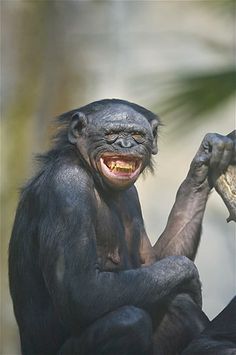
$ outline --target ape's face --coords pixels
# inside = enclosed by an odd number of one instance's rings
[[[150,166],[151,158],[151,154],[156,154],[156,140],[158,121],[154,119],[150,124],[145,116],[137,112],[133,109],[125,105],[117,104],[111,107],[103,109],[92,114],[87,117],[83,116],[84,123],[82,128],[77,135],[77,146],[84,158],[89,164],[100,176],[104,182],[112,188],[117,189],[127,188],[131,186],[146,167]]]

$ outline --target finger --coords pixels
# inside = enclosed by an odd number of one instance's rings
[[[200,147],[200,152],[202,152],[202,149],[203,147],[203,151],[207,154],[211,153],[212,151],[212,147],[214,142],[216,138],[216,134],[208,133],[204,138]]]
[[[228,133],[227,137],[231,138],[234,144],[233,152],[232,155],[231,162],[232,164],[236,164],[236,130],[232,131],[229,135]]]
[[[234,164],[236,164],[236,140],[234,143],[234,147],[232,155],[232,161],[230,161]]]
[[[216,133],[208,133],[204,138],[201,146],[206,154],[212,153],[212,151],[214,148],[215,147],[219,147],[219,149],[223,149],[224,147],[224,141],[225,137]]]
[[[213,170],[214,169],[217,167],[221,160],[224,152],[224,142],[219,140],[217,143],[217,144],[212,145],[212,151],[210,161],[210,166]]]
[[[219,171],[223,173],[227,168],[232,159],[234,152],[234,146],[232,141],[227,144],[226,145],[222,155],[221,160],[219,164]]]
[[[210,162],[210,166],[213,170],[217,167],[222,170],[222,169],[226,169],[226,168],[229,163],[229,159],[232,157],[232,153],[234,144],[232,139],[228,137],[219,135],[217,134],[213,134],[215,135],[209,135],[208,138],[208,142],[212,149]]]

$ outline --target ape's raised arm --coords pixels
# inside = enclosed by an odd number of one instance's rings
[[[167,225],[163,233],[154,246],[157,257],[160,259],[168,255],[184,255],[194,260],[200,240],[201,230],[201,226],[207,200],[212,187],[212,181],[211,177],[214,172],[224,172],[227,168],[235,153],[234,142],[230,137],[224,136],[217,134],[207,134],[203,140],[199,149],[191,164],[189,172],[186,178],[178,190],[175,203],[170,214]]]

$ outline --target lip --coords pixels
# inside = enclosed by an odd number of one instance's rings
[[[131,155],[103,154],[99,160],[99,169],[101,173],[105,178],[114,183],[125,182],[129,182],[133,183],[138,177],[141,171],[142,165],[142,160],[139,158]],[[113,166],[113,168],[110,167]]]

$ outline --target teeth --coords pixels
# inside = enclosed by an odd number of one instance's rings
[[[124,162],[117,162],[116,166],[118,167],[116,168],[130,169],[131,168],[132,170],[132,164]]]
[[[110,169],[113,170],[116,168],[116,163],[115,162],[111,162]]]
[[[122,161],[109,161],[106,163],[110,170],[117,172],[119,172],[132,173],[135,169],[136,163],[132,161],[128,162]]]
[[[132,168],[122,167],[114,167],[116,168],[112,170],[115,170],[116,172],[120,172],[131,173],[132,172]]]

